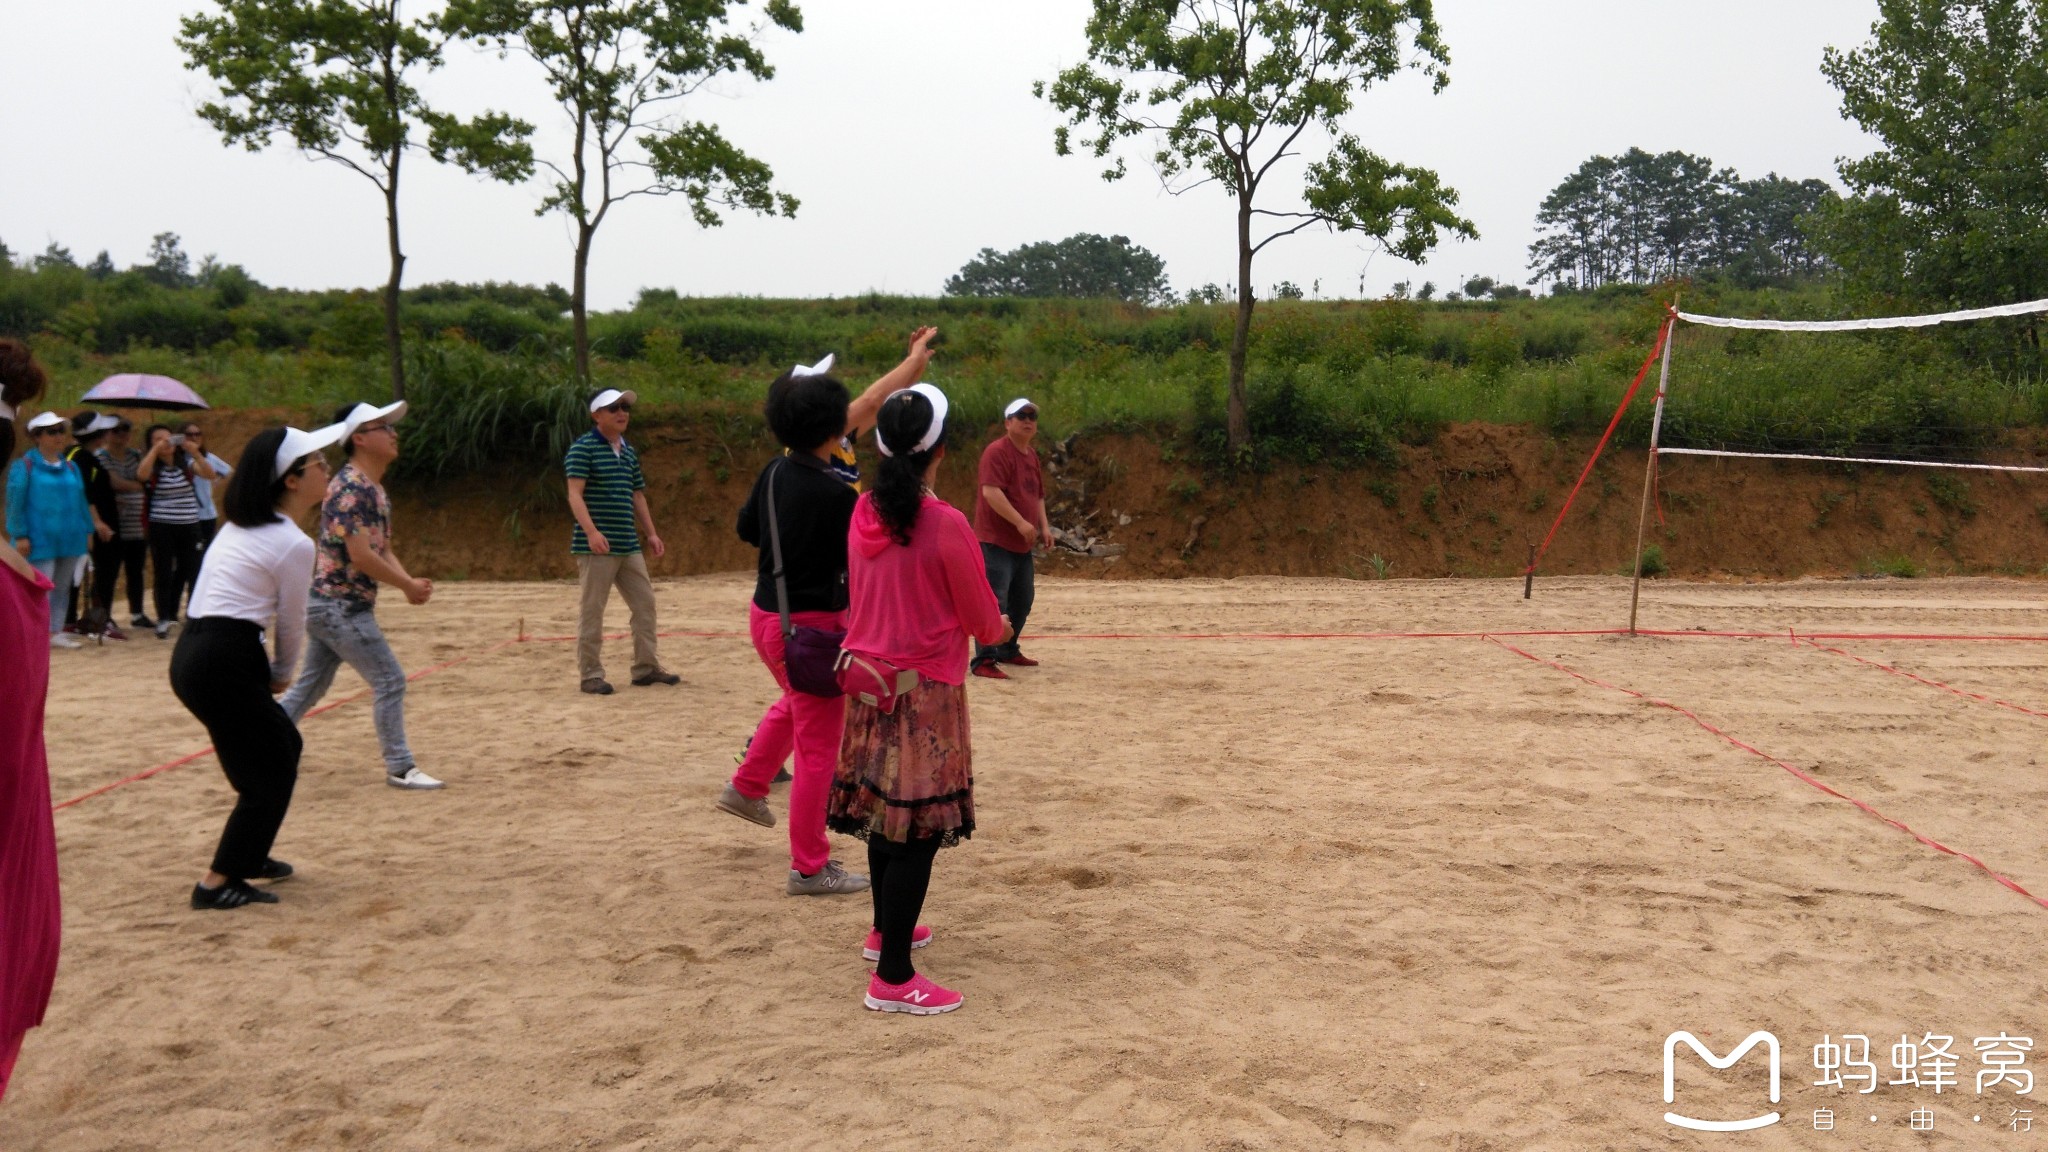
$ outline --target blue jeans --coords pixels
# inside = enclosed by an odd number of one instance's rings
[[[50,610],[49,631],[52,636],[61,631],[65,622],[67,605],[72,587],[85,558],[81,556],[66,556],[31,562],[31,566],[53,582],[53,587],[48,596]]]
[[[1013,658],[1020,654],[1017,637],[1021,635],[1034,601],[1034,558],[1031,552],[1017,553],[983,541],[981,545],[986,574],[1000,610],[1007,615],[1016,634],[1008,643],[994,646],[977,645],[973,663],[977,665]]]
[[[407,682],[404,673],[370,610],[351,611],[348,603],[314,596],[309,599],[307,614],[307,646],[300,673],[280,704],[295,723],[328,691],[340,664],[344,661],[367,681],[374,694],[374,718],[387,774],[402,775],[416,765],[405,738],[403,705]]]

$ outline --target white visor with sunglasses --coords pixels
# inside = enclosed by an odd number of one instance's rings
[[[1004,410],[1005,419],[1013,418],[1026,409],[1030,409],[1033,415],[1036,416],[1036,405],[1028,399],[1020,397],[1009,403]]]
[[[35,433],[45,428],[58,427],[68,429],[68,420],[54,412],[44,412],[29,420],[26,427],[29,432]]]
[[[590,402],[589,411],[594,413],[622,402],[630,406],[637,403],[637,394],[630,390],[606,389],[598,393]]]
[[[284,438],[274,458],[272,482],[286,475],[297,460],[340,442],[348,430],[345,423],[336,423],[309,432],[287,426]]]

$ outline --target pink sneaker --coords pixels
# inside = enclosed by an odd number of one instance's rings
[[[945,1013],[959,1008],[965,1000],[960,993],[938,986],[921,974],[915,974],[910,981],[900,985],[887,984],[877,975],[872,975],[864,1004],[871,1010],[926,1015]]]
[[[878,930],[871,928],[863,945],[862,954],[864,959],[871,962],[880,960],[882,941]],[[927,926],[921,924],[914,927],[911,946],[913,950],[927,946],[932,938],[932,930]]]

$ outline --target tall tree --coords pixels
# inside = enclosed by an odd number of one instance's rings
[[[1822,242],[1856,291],[1960,308],[2048,297],[2048,3],[2043,0],[1881,0],[1872,40],[1857,50],[1828,50],[1821,71],[1842,94],[1843,112],[1884,144],[1867,157],[1840,162],[1839,173],[1852,194],[1823,214]],[[2043,334],[2038,321],[2021,325],[2022,337],[2038,354]]]
[[[775,74],[756,42],[769,25],[801,32],[801,11],[789,0],[764,0],[765,21],[740,30],[731,23],[732,10],[745,7],[748,0],[451,0],[440,24],[448,31],[524,55],[538,65],[573,131],[569,150],[562,157],[540,160],[549,188],[537,212],[561,211],[575,223],[575,247],[571,302],[576,372],[588,380],[587,271],[595,235],[613,206],[636,196],[682,195],[701,228],[722,224],[717,207],[793,217],[800,202],[773,189],[771,168],[732,145],[713,124],[675,118],[678,103],[721,74],[740,73],[765,81]]]
[[[1056,130],[1055,150],[1067,156],[1076,143],[1102,159],[1127,137],[1149,136],[1156,144],[1151,159],[1167,189],[1177,194],[1212,182],[1236,199],[1238,306],[1229,364],[1228,435],[1233,451],[1250,440],[1244,383],[1249,334],[1255,299],[1251,269],[1255,255],[1276,240],[1314,226],[1369,236],[1402,258],[1418,262],[1435,246],[1442,231],[1476,239],[1476,228],[1453,211],[1458,196],[1432,171],[1391,162],[1370,151],[1339,126],[1364,91],[1410,66],[1429,76],[1438,92],[1448,83],[1448,56],[1429,0],[1095,0],[1087,27],[1088,59],[1033,89],[1072,121]],[[1310,141],[1328,139],[1328,149],[1308,164],[1298,206],[1273,208],[1267,182],[1284,159],[1306,155]],[[1102,174],[1107,181],[1126,175],[1120,158]]]
[[[1162,258],[1122,236],[1105,237],[1084,232],[1061,241],[1027,244],[1007,253],[984,248],[944,285],[945,294],[962,296],[1107,298],[1137,303],[1167,303],[1173,298]]]
[[[218,14],[183,17],[178,41],[190,69],[205,71],[220,87],[222,100],[201,105],[199,115],[221,132],[224,140],[257,152],[281,132],[304,154],[340,164],[375,184],[384,199],[390,267],[384,295],[385,333],[393,398],[404,396],[404,366],[398,304],[404,266],[399,209],[401,165],[407,152],[423,146],[432,158],[501,180],[522,180],[531,172],[530,124],[491,111],[466,120],[430,107],[413,84],[413,77],[442,65],[443,38],[428,19],[405,19],[400,0],[215,0]]]

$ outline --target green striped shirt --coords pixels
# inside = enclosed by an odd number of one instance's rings
[[[610,554],[619,555],[640,552],[632,495],[646,487],[637,452],[622,439],[617,450],[594,428],[574,441],[566,454],[564,465],[566,477],[586,481],[583,496],[593,524],[608,542]],[[575,523],[572,532],[571,554],[586,555],[592,552],[580,521]]]

